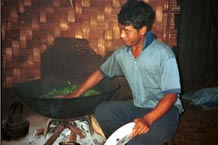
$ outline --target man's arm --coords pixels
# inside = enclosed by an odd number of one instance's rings
[[[100,71],[99,69],[95,71],[80,85],[80,87],[73,92],[73,93],[66,96],[63,97],[65,98],[74,98],[79,97],[88,90],[98,84],[104,77],[104,76]]]
[[[161,117],[173,106],[177,99],[177,94],[166,94],[160,101],[157,105],[152,111],[145,115],[141,118],[138,118],[134,119],[134,121],[136,124],[130,136],[132,138],[136,136],[137,135],[143,134],[148,132],[149,131],[149,127],[157,120]]]

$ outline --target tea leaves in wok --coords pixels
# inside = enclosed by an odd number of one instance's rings
[[[72,86],[71,82],[68,82],[66,86],[62,88],[55,88],[50,91],[46,94],[40,96],[39,98],[53,98],[55,96],[63,96],[68,95],[75,91],[79,86],[80,85],[74,84]],[[90,96],[100,94],[100,92],[95,90],[96,89],[91,89],[87,91],[81,96]]]

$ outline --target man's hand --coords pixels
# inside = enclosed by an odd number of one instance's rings
[[[55,96],[52,98],[58,98],[58,99],[62,98],[66,98],[66,96],[59,95],[61,96]]]
[[[149,131],[149,127],[157,120],[165,114],[173,105],[176,102],[177,98],[177,94],[166,94],[160,101],[153,110],[152,110],[141,118],[136,118],[134,119],[135,125],[132,132],[130,136],[130,138],[134,138],[136,135],[140,135],[148,132]]]
[[[142,118],[136,118],[134,119],[135,125],[130,136],[131,139],[138,135],[144,134],[148,132],[149,130],[149,125],[147,121]]]
[[[54,96],[54,98],[60,98],[58,99],[65,98],[75,98],[80,97],[74,94],[76,93],[73,93],[68,95],[63,96],[63,95],[58,96]]]

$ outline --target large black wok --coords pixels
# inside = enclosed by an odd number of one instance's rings
[[[39,95],[40,96],[47,93],[54,88],[58,88],[63,87],[64,84],[66,84],[66,81],[62,81],[53,79],[47,79],[41,80],[43,79],[40,80],[35,80],[15,85],[14,90],[17,95],[24,103],[25,104],[34,111],[40,114],[50,118],[62,119],[66,119],[75,118],[90,114],[94,112],[95,108],[98,104],[109,100],[112,96],[115,90],[119,88],[119,85],[110,80],[104,80],[94,88],[102,94],[85,97],[73,98],[65,98],[61,99],[57,98],[39,98]]]

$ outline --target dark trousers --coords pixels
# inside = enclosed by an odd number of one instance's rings
[[[150,108],[141,108],[134,106],[133,102],[129,101],[109,101],[111,102],[106,102],[101,104],[97,106],[95,112],[95,116],[101,127],[106,137],[108,137],[117,129],[123,125],[127,123],[132,122],[134,118],[139,117],[141,117],[147,113],[152,109]],[[178,125],[179,117],[179,113],[177,109],[178,108],[172,107],[165,115],[155,122],[150,126],[150,130],[148,133],[141,135],[137,136],[128,142],[127,145],[161,145],[163,144],[172,138],[176,131]]]

